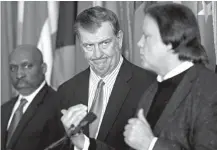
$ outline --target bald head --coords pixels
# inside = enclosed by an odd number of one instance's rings
[[[45,79],[46,65],[43,61],[43,57],[41,52],[36,46],[30,45],[19,45],[10,55],[10,72],[12,83],[14,87],[20,94],[25,95],[29,95],[37,89],[44,80]]]
[[[33,59],[34,61],[38,61],[37,62],[42,64],[43,62],[43,56],[41,52],[36,46],[32,45],[19,45],[10,55],[10,60],[11,60],[15,59],[13,58],[16,57],[20,56],[25,55],[26,59],[28,56],[28,59]]]

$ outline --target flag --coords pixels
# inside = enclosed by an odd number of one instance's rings
[[[207,67],[212,70],[215,70],[216,62],[215,46],[214,41],[214,32],[213,19],[212,15],[215,15],[213,14],[212,13],[212,2],[206,1],[199,1],[201,2],[197,2],[198,11],[197,14],[197,18],[200,30],[201,40],[203,46],[204,46],[208,56],[209,60],[209,64]],[[217,34],[216,31],[215,34]]]
[[[217,63],[217,2],[212,1],[212,11],[213,25],[213,29],[214,39],[214,43],[216,58],[216,65]]]
[[[76,74],[87,68],[88,65],[81,50],[80,49],[79,43],[74,32],[73,27],[77,14],[78,14],[85,9],[90,7],[92,6],[92,2],[86,2],[78,1],[80,2],[72,1],[66,1],[64,2],[60,2],[59,5],[59,13],[58,26],[56,38],[56,45],[54,53],[53,68],[52,72],[51,83],[52,87],[56,89],[63,83],[71,78]]]
[[[13,35],[13,33],[16,33],[16,25],[17,21],[16,20],[17,16],[13,14],[17,14],[16,8],[17,4],[17,2],[9,2],[4,1],[2,2],[1,3],[1,105],[9,100],[10,100],[12,92],[11,89],[12,86],[11,86],[9,70],[9,64],[8,66],[9,59],[8,55],[12,52],[16,45],[16,36]]]
[[[41,51],[43,55],[44,61],[47,65],[46,80],[49,85],[50,83],[52,70],[53,60],[53,42],[55,39],[55,35],[57,28],[58,6],[58,2],[46,1],[40,1],[36,2],[30,1],[31,2],[25,1],[21,1],[19,2],[18,3],[18,9],[17,16],[18,14],[17,33],[17,45],[24,44],[29,44],[36,45]]]
[[[52,78],[52,86],[57,89],[59,85],[70,78],[74,75],[75,67],[74,63],[75,64],[74,60],[75,56],[75,35],[73,29],[74,22],[77,14],[77,2],[72,1],[74,2],[60,2],[59,7],[58,27],[56,39],[56,44],[55,48],[53,65]]]

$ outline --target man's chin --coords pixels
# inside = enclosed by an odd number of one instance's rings
[[[21,94],[25,96],[27,96],[31,94],[34,90],[32,88],[26,87],[17,87],[16,90]]]
[[[153,68],[153,66],[152,68],[149,64],[145,63],[142,63],[142,68],[151,72],[155,74],[156,74],[156,73]]]
[[[147,70],[151,70],[151,68],[147,62],[143,61],[142,62],[142,67]]]
[[[98,76],[103,77],[107,75],[107,71],[103,70],[95,70],[95,72]]]

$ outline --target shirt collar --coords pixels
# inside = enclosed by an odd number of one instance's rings
[[[160,82],[161,82],[168,79],[173,77],[183,72],[188,69],[194,65],[192,62],[186,61],[182,63],[170,71],[164,76],[162,76],[158,75],[157,77],[157,81]]]
[[[118,64],[114,70],[109,74],[104,77],[104,78],[99,77],[101,76],[96,75],[96,74],[90,67],[90,71],[92,79],[93,82],[98,83],[98,81],[102,79],[105,83],[105,84],[109,84],[111,79],[111,78],[115,76],[115,78],[118,73],[123,62],[123,58],[124,57],[120,56],[120,59]]]
[[[43,87],[46,83],[44,80],[41,84],[34,92],[27,96],[24,96],[20,94],[19,96],[19,100],[20,99],[24,98],[25,99],[29,102],[31,102],[37,94]]]

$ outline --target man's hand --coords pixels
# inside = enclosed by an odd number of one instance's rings
[[[149,124],[145,118],[143,114],[143,109],[140,109],[137,116],[139,117],[137,118],[132,118],[128,120],[128,124],[125,127],[124,135],[125,139],[125,142],[131,147],[137,150],[148,150],[149,146],[151,143],[154,137],[154,136],[151,129]]]
[[[78,125],[83,118],[87,115],[87,107],[84,105],[80,104],[71,107],[67,110],[64,109],[62,110],[61,111],[63,115],[61,118],[61,120],[65,129],[67,134],[69,134],[71,130],[69,130],[72,125],[75,127],[78,126]],[[82,149],[83,149],[84,145],[85,138],[83,134],[77,134],[75,135],[70,137],[71,141],[77,148]]]

